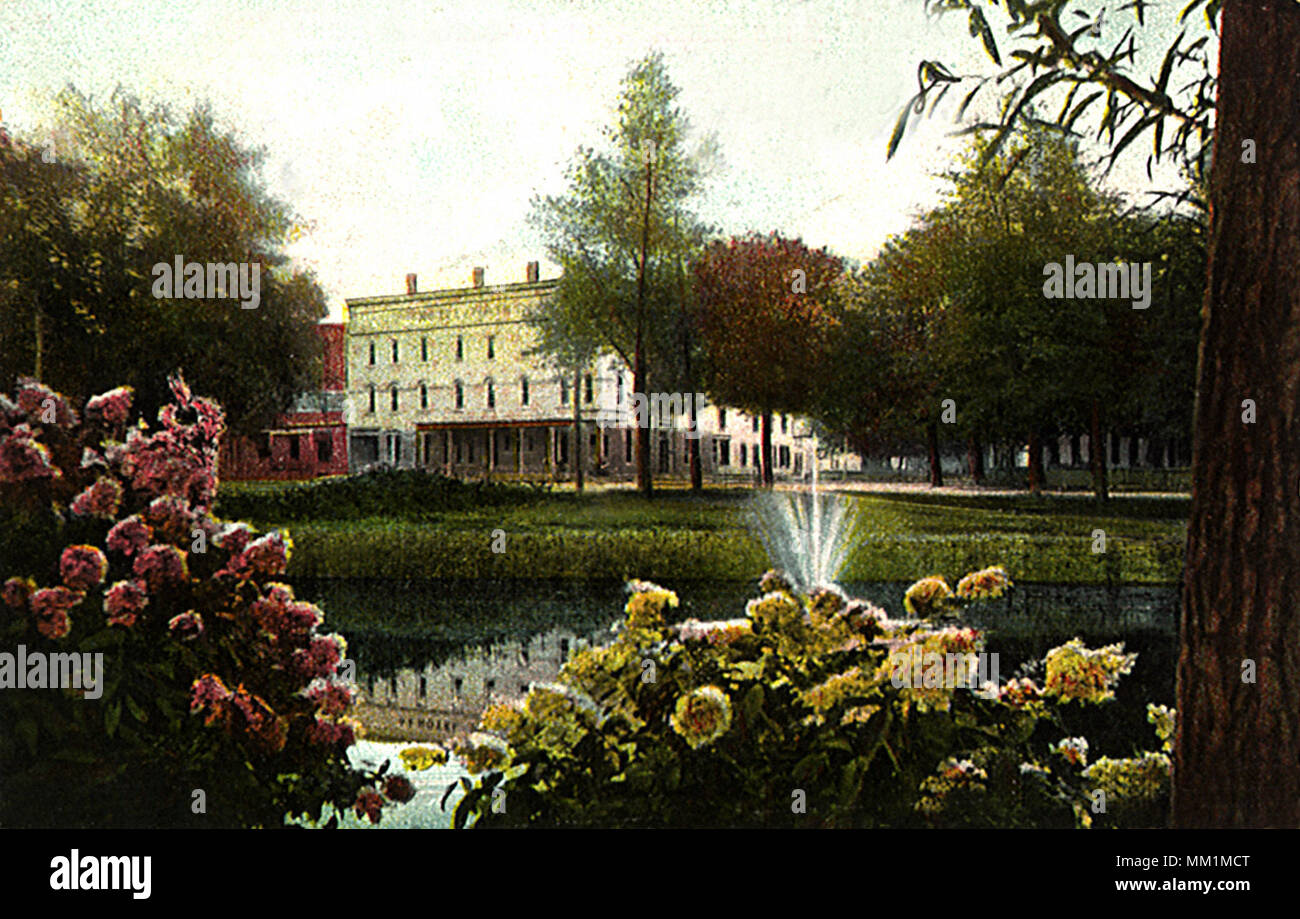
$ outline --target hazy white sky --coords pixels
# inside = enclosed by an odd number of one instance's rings
[[[419,273],[421,289],[467,285],[472,265],[486,265],[488,284],[522,280],[526,260],[543,260],[543,277],[555,274],[525,219],[533,194],[560,191],[564,165],[579,144],[597,142],[630,62],[652,50],[663,50],[683,107],[698,130],[716,132],[724,160],[700,211],[727,232],[778,230],[859,260],[870,256],[885,237],[907,227],[910,212],[935,200],[935,179],[957,141],[947,136],[960,92],[886,163],[883,155],[894,120],[916,87],[917,62],[938,57],[959,73],[986,73],[991,66],[956,15],[927,21],[921,0],[450,0],[442,2],[178,0],[0,0],[0,110],[9,129],[37,141],[49,118],[47,99],[68,82],[102,99],[118,84],[183,111],[202,97],[211,101],[219,118],[268,151],[264,180],[308,221],[313,230],[289,250],[299,264],[314,269],[336,316],[345,297],[402,292],[405,272]],[[1132,14],[1111,13],[1103,41],[1115,43]],[[1130,188],[1138,184],[1140,160],[1123,174]]]

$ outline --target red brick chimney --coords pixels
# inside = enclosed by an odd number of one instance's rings
[[[474,287],[484,287],[484,277],[485,269],[482,267],[474,267],[472,278]]]
[[[530,283],[534,283],[539,281],[539,262],[535,261],[531,261],[526,264],[526,281]]]
[[[406,276],[406,291],[407,295],[412,295],[417,293],[417,275],[414,273],[408,273]]]

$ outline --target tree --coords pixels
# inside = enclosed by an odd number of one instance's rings
[[[774,233],[767,237],[755,235],[707,245],[694,269],[707,364],[705,370],[706,390],[716,402],[737,406],[762,418],[762,475],[764,484],[772,485],[772,412],[807,413],[812,407],[829,358],[830,332],[836,321],[826,306],[831,287],[842,271],[842,261],[824,249],[812,250],[797,239],[789,240]]]
[[[1111,148],[1114,156],[1144,131],[1154,131],[1156,152],[1171,150],[1196,168],[1207,159],[1212,118],[1215,155],[1210,175],[1210,240],[1198,369],[1194,429],[1192,497],[1183,585],[1177,695],[1179,712],[1173,779],[1173,823],[1180,827],[1300,825],[1300,731],[1293,713],[1300,709],[1300,619],[1295,608],[1300,591],[1300,457],[1292,447],[1300,440],[1300,415],[1295,410],[1300,389],[1300,175],[1293,141],[1300,129],[1300,5],[1245,0],[1192,0],[1180,18],[1202,11],[1210,28],[1222,33],[1217,81],[1197,39],[1190,54],[1177,39],[1152,87],[1126,74],[1122,59],[1102,60],[1079,53],[1058,20],[1062,4],[1033,4],[1039,37],[1058,53],[1038,59],[1060,78],[1100,87],[1109,99],[1111,138],[1121,112],[1135,119]],[[1205,73],[1176,99],[1168,73],[1192,59]],[[1176,128],[1168,147],[1160,147],[1166,124]],[[1014,14],[1023,18],[1031,7],[1013,2]],[[1134,4],[1140,26],[1145,4]]]
[[[688,204],[700,188],[713,147],[708,140],[691,151],[685,145],[690,126],[675,102],[680,91],[670,80],[661,54],[655,53],[635,63],[623,81],[616,122],[605,130],[606,150],[581,147],[568,169],[566,194],[534,199],[531,221],[544,235],[549,255],[564,271],[548,313],[553,342],[568,337],[581,340],[590,350],[613,350],[633,372],[633,393],[647,399],[651,373],[671,366],[680,352],[672,332],[677,328],[679,287],[676,278],[680,253],[699,234]],[[636,435],[638,488],[646,495],[652,493],[648,428],[639,424]]]
[[[289,208],[268,196],[257,173],[263,155],[220,128],[208,106],[198,105],[183,120],[164,107],[146,108],[138,99],[119,91],[108,108],[70,89],[58,97],[62,142],[52,163],[22,141],[0,142],[0,326],[4,327],[0,371],[5,381],[34,372],[61,390],[81,399],[118,382],[135,388],[138,406],[150,415],[168,400],[166,373],[179,367],[232,410],[231,427],[248,434],[270,423],[300,391],[317,387],[321,346],[313,325],[327,313],[323,294],[309,273],[289,270],[282,248],[295,229]],[[244,309],[237,298],[208,295],[197,300],[154,297],[154,265],[173,265],[178,255],[188,262],[258,265],[261,297],[255,309]]]

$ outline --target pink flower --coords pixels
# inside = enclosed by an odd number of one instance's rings
[[[153,541],[153,529],[145,523],[139,515],[133,515],[124,519],[111,528],[107,536],[107,547],[111,550],[129,556],[142,550]]]
[[[354,806],[355,812],[358,818],[365,817],[373,824],[378,824],[381,819],[384,800],[382,796],[373,790],[364,790],[358,793]]]
[[[70,510],[74,515],[99,517],[112,520],[118,512],[123,495],[123,489],[115,479],[101,475],[95,483],[76,496],[70,504]]]
[[[189,576],[185,554],[173,546],[158,544],[150,547],[136,558],[133,568],[134,573],[144,579],[151,592],[156,592],[167,584],[183,583]]]
[[[165,495],[153,500],[146,510],[145,516],[155,530],[169,540],[180,541],[188,539],[195,516],[184,499],[174,495]]]
[[[248,544],[239,555],[232,558],[226,569],[241,577],[246,578],[259,575],[263,577],[281,575],[286,571],[292,542],[276,530]]]
[[[65,637],[70,629],[69,610],[77,605],[84,597],[83,593],[60,586],[35,591],[31,597],[32,612],[37,620],[37,629],[48,638],[57,639]]]
[[[327,677],[334,674],[338,664],[342,658],[345,645],[343,638],[338,635],[315,637],[307,648],[296,651],[293,656],[294,668],[300,676],[309,680],[319,677]]]
[[[34,379],[24,377],[19,379],[19,388],[17,394],[18,405],[25,411],[29,423],[54,424],[67,428],[77,424],[77,415],[62,396]]]
[[[192,686],[191,711],[197,710],[230,699],[233,695],[218,675],[209,673],[202,676],[193,682]]]
[[[75,545],[65,549],[61,556],[60,565],[61,576],[65,585],[73,590],[84,591],[103,582],[107,574],[108,566],[107,559],[97,547],[86,545]]]
[[[292,646],[301,646],[307,643],[313,628],[323,621],[323,615],[318,608],[309,603],[294,600],[292,590],[284,584],[272,584],[267,595],[252,605],[251,612],[262,630],[272,636],[273,640]]]
[[[346,721],[333,721],[316,718],[306,728],[305,737],[308,743],[324,746],[334,746],[351,747],[355,742],[355,730],[352,724]]]
[[[34,433],[28,424],[19,424],[6,435],[0,435],[0,482],[18,482],[41,478],[61,478],[61,470],[52,465],[48,448],[34,439]]]
[[[187,611],[174,617],[169,621],[168,626],[171,633],[182,640],[191,640],[202,635],[204,630],[203,618],[197,612]]]
[[[384,785],[383,792],[386,797],[397,803],[407,803],[416,795],[416,790],[412,782],[403,775],[396,774],[388,777]]]
[[[3,587],[0,591],[0,597],[6,605],[21,609],[27,606],[29,598],[36,589],[34,581],[27,578],[12,577],[5,581]]]
[[[344,684],[330,682],[317,677],[311,684],[305,692],[306,697],[316,704],[318,713],[327,716],[336,716],[344,714],[350,707],[353,701],[353,692],[351,688]]]
[[[133,391],[130,386],[119,387],[91,398],[86,403],[85,412],[88,419],[97,420],[112,425],[124,424],[128,419],[132,403]]]
[[[148,604],[148,599],[144,583],[140,581],[124,581],[117,582],[110,587],[105,596],[104,609],[108,616],[108,625],[134,626],[137,615],[141,613]]]
[[[225,525],[214,541],[219,546],[227,550],[232,559],[240,554],[248,543],[251,533],[247,524],[241,523]]]

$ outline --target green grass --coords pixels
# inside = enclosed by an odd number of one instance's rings
[[[289,574],[300,577],[473,578],[619,578],[741,580],[752,578],[768,565],[766,555],[748,527],[753,492],[747,489],[710,489],[699,496],[685,491],[662,491],[649,501],[628,490],[608,490],[585,494],[551,493],[520,503],[442,512],[417,520],[370,517],[288,523],[296,545]],[[1118,496],[1101,506],[1084,496],[960,496],[907,493],[856,495],[857,525],[842,581],[905,581],[936,572],[955,578],[974,568],[1002,563],[1016,580],[1059,583],[1172,583],[1180,577],[1187,499]],[[1106,553],[1093,553],[1093,531],[1106,531]],[[493,532],[505,533],[505,552],[492,552]],[[278,520],[253,519],[260,527],[278,526]]]

